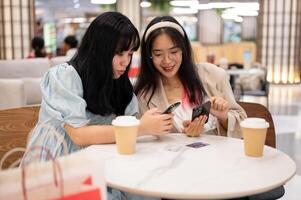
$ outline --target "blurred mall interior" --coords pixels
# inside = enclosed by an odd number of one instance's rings
[[[301,0],[295,0],[162,0],[16,0],[0,0],[0,69],[5,61],[20,60],[26,59],[32,50],[30,43],[33,36],[40,36],[44,38],[48,59],[62,57],[61,50],[64,38],[69,35],[75,35],[79,42],[90,22],[98,15],[107,11],[118,11],[129,17],[142,35],[146,26],[153,17],[161,15],[172,15],[181,23],[191,40],[196,63],[205,62],[210,62],[229,70],[229,75],[237,81],[231,84],[237,100],[261,103],[267,107],[272,114],[276,129],[277,142],[276,146],[293,158],[297,165],[297,175],[288,185],[286,194],[282,199],[298,199],[301,195],[297,188],[301,186],[301,87],[300,83],[301,73]],[[265,73],[257,76],[249,70],[260,69]],[[245,74],[237,74],[234,69],[244,69],[249,71]],[[133,68],[139,68],[139,57],[138,60],[133,59]],[[260,90],[260,94],[253,90]]]
[[[31,50],[30,41],[35,36],[42,36],[45,40],[46,50],[49,55],[54,56],[58,55],[64,38],[68,35],[75,35],[80,40],[89,23],[99,14],[106,11],[118,11],[127,15],[133,22],[141,34],[150,20],[155,16],[168,14],[176,17],[186,30],[196,50],[195,55],[197,62],[203,62],[212,56],[216,65],[237,63],[248,67],[256,62],[267,68],[267,78],[269,82],[278,83],[300,83],[300,2],[296,0],[261,0],[218,1],[202,0],[133,0],[129,1],[123,0],[29,0],[20,1],[16,0],[1,0],[0,5],[0,59],[11,59],[26,58]]]

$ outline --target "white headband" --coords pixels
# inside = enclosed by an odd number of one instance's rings
[[[170,27],[175,29],[180,32],[183,37],[184,37],[184,32],[181,26],[173,22],[167,21],[161,21],[163,22],[159,22],[153,25],[146,31],[145,36],[145,41],[146,41],[150,33],[157,29],[165,27]]]

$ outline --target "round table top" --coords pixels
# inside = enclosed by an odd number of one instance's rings
[[[249,157],[244,155],[243,141],[239,139],[217,136],[204,135],[198,138],[194,138],[188,137],[183,134],[170,134],[165,136],[161,136],[160,139],[150,136],[138,138],[138,142],[136,148],[136,153],[131,155],[118,155],[115,145],[94,145],[88,148],[94,150],[99,154],[106,155],[106,164],[105,169],[106,181],[109,186],[125,191],[143,195],[167,198],[188,199],[219,199],[239,197],[255,194],[267,191],[280,186],[284,184],[293,177],[296,171],[296,166],[293,160],[281,151],[267,146],[264,149],[264,156],[259,158]],[[202,142],[192,145],[200,148],[193,148],[186,145],[196,142]],[[204,147],[203,144],[209,144]]]

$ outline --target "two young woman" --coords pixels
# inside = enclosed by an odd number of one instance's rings
[[[140,44],[138,32],[128,18],[118,12],[107,12],[97,17],[88,28],[83,38],[76,55],[67,63],[51,68],[45,75],[41,83],[43,97],[38,122],[30,137],[28,147],[37,146],[43,146],[50,150],[54,156],[58,156],[76,151],[88,145],[95,144],[114,143],[114,135],[111,121],[118,115],[137,115],[139,111],[137,99],[133,92],[133,88],[127,75],[131,62],[133,51],[137,50]],[[239,123],[245,116],[245,112],[235,101],[225,71],[213,65],[205,64],[197,66],[193,63],[190,43],[184,30],[178,22],[172,17],[156,17],[148,26],[142,39],[141,54],[141,71],[134,90],[138,96],[140,109],[141,123],[138,134],[150,134],[159,135],[171,132],[184,132],[190,136],[197,136],[209,129],[216,134],[234,137],[241,137]],[[212,102],[209,120],[205,127],[206,116],[201,116],[192,121],[190,120],[192,108],[208,100]],[[168,105],[177,101],[182,101],[181,107],[174,112],[174,116],[161,113]],[[47,160],[45,156],[41,154],[40,160]],[[67,143],[64,147],[62,140]]]
[[[139,111],[138,101],[127,74],[130,66],[133,52],[137,50],[140,44],[139,35],[137,30],[126,16],[116,12],[107,12],[99,16],[91,23],[86,32],[75,56],[68,62],[52,68],[44,75],[41,84],[41,88],[43,96],[38,123],[33,130],[29,139],[28,150],[36,146],[41,146],[49,150],[51,154],[55,157],[74,152],[86,146],[94,144],[115,143],[111,122],[117,115],[137,115]],[[213,65],[205,64],[196,68],[193,62],[190,44],[184,29],[171,17],[154,18],[148,26],[142,40],[141,53],[142,62],[141,70],[135,90],[139,97],[140,113],[140,119],[139,134],[147,134],[160,135],[172,132],[184,132],[190,136],[196,136],[204,132],[205,116],[201,116],[191,122],[190,118],[192,108],[208,100],[212,101],[211,115],[209,119],[212,130],[218,130],[219,134],[240,137],[239,121],[246,116],[244,111],[236,104],[225,72]],[[114,199],[146,199],[143,197],[133,195],[109,188],[109,192]],[[167,106],[176,101],[182,101],[181,107],[173,114],[160,114]],[[48,160],[47,155],[41,152],[39,160]]]
[[[94,144],[115,143],[113,128],[111,125],[112,120],[118,115],[137,115],[139,111],[138,102],[127,74],[130,66],[133,52],[138,49],[140,42],[138,31],[126,16],[116,12],[107,12],[99,16],[91,23],[86,32],[79,47],[76,55],[67,63],[62,64],[52,68],[45,74],[41,82],[42,100],[38,122],[31,134],[28,144],[28,149],[35,146],[41,146],[49,150],[54,157],[56,157],[76,151],[86,146]],[[172,126],[172,115],[168,114],[160,115],[157,109],[152,109],[144,113],[140,120],[139,134],[150,134],[159,135],[168,133]],[[39,160],[47,160],[47,155],[41,152]]]

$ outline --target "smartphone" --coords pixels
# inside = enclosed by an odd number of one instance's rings
[[[186,146],[194,148],[198,148],[203,147],[209,145],[207,143],[199,142],[195,142],[187,145]]]
[[[168,107],[162,114],[169,114],[175,110],[181,103],[179,102],[177,102],[173,104]]]
[[[192,117],[192,121],[197,117],[199,117],[201,115],[206,115],[207,117],[205,124],[206,122],[207,124],[209,117],[210,110],[211,104],[211,103],[212,102],[208,101],[206,102],[201,105],[197,107],[193,108]]]

